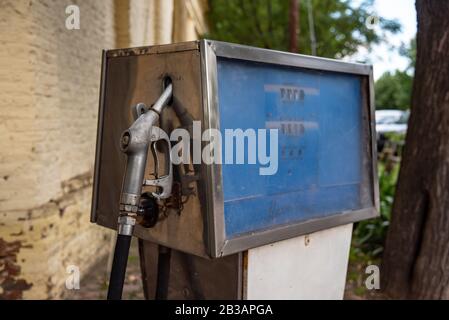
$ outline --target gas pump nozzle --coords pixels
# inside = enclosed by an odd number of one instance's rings
[[[143,186],[145,185],[158,187],[161,192],[153,192],[152,196],[157,199],[162,199],[167,198],[171,195],[171,191],[173,178],[170,156],[171,150],[170,141],[166,133],[155,125],[164,106],[168,104],[172,98],[173,87],[170,82],[165,88],[162,94],[149,110],[142,104],[137,104],[136,119],[132,125],[126,130],[122,134],[120,143],[121,149],[127,156],[127,160],[120,198],[120,215],[118,219],[118,232],[108,291],[108,300],[116,300],[121,299],[123,288],[130,245],[134,227],[139,209],[139,205]],[[145,170],[147,162],[147,155],[151,144],[155,148],[155,143],[161,140],[165,141],[167,145],[166,164],[165,168],[168,168],[168,173],[161,177],[156,176],[156,179],[150,180],[144,180]],[[156,150],[154,149],[153,154],[155,158],[156,172],[157,170],[158,162]]]
[[[120,203],[119,234],[132,235],[132,226],[135,221],[131,221],[125,217],[134,217],[137,213],[143,185],[155,186],[161,189],[161,192],[153,192],[152,196],[157,199],[164,199],[170,197],[173,179],[172,168],[170,161],[170,141],[166,133],[161,129],[155,125],[159,118],[159,115],[162,109],[172,98],[172,84],[169,84],[151,109],[146,111],[144,107],[137,109],[137,118],[130,128],[124,131],[122,134],[120,143],[121,149],[127,156],[126,169],[121,192]],[[161,140],[165,141],[168,149],[168,157],[166,167],[169,172],[165,175],[152,180],[144,180],[145,171],[150,144],[153,144]],[[156,166],[158,162],[155,150],[153,150]]]

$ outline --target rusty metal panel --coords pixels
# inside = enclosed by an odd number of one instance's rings
[[[126,158],[119,148],[120,134],[132,124],[133,119],[131,107],[142,102],[149,106],[157,99],[161,92],[163,79],[168,76],[172,79],[174,87],[174,99],[183,106],[194,120],[203,121],[201,82],[200,57],[197,42],[190,42],[177,45],[114,50],[106,52],[104,56],[103,93],[101,98],[99,130],[96,165],[98,172],[96,178],[92,214],[92,220],[98,224],[112,229],[116,229],[119,206],[120,189],[124,172]],[[157,224],[151,228],[146,228],[141,225],[136,226],[134,236],[157,243],[186,252],[206,257],[204,221],[205,213],[199,198],[203,193],[201,182],[194,181],[190,185],[193,190],[187,201],[183,198],[182,209],[163,207]],[[161,115],[159,126],[169,132],[181,125],[172,108],[166,108]],[[151,156],[147,167],[146,178],[150,180],[155,164]],[[189,170],[199,177],[203,174],[201,166],[190,166]],[[175,184],[180,185],[179,177],[175,176]],[[159,157],[163,158],[165,154],[161,153]]]
[[[171,256],[168,292],[167,299],[184,300],[198,299],[213,300],[231,300],[242,299],[243,286],[242,271],[242,253],[231,255],[218,259],[207,259],[175,250],[171,250]],[[139,240],[139,251],[145,299],[155,300],[158,258],[158,245],[152,243],[148,241]]]

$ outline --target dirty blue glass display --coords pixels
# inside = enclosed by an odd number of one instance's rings
[[[269,166],[257,163],[247,165],[250,147],[245,139],[245,164],[223,163],[222,168],[225,232],[228,239],[244,234],[288,224],[300,222],[364,208],[366,204],[361,191],[364,182],[363,165],[365,154],[363,144],[364,139],[361,88],[361,77],[357,75],[274,65],[219,57],[217,61],[218,87],[218,104],[221,134],[225,138],[227,129],[257,130],[262,129],[277,129],[278,134],[277,159],[277,170],[274,174],[260,175],[260,168]],[[270,142],[268,130],[265,139]],[[271,151],[268,145],[266,152]]]

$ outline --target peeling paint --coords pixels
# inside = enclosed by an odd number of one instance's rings
[[[20,250],[23,246],[21,241],[8,242],[0,238],[0,286],[2,290],[0,292],[0,299],[4,299],[8,300],[13,299],[22,299],[24,291],[30,289],[33,285],[22,279],[19,278],[21,269],[17,262],[17,256]]]
[[[84,268],[88,269],[92,263],[104,256],[108,251],[106,244],[109,239],[104,230],[91,225],[86,215],[89,210],[88,204],[91,198],[92,178],[91,171],[71,178],[61,183],[62,193],[57,197],[44,204],[18,212],[11,212],[6,227],[0,228],[0,299],[49,299],[62,298],[66,294],[65,281],[67,264],[74,262]],[[84,237],[76,237],[81,229]],[[34,245],[33,250],[23,250],[31,247],[30,242]]]

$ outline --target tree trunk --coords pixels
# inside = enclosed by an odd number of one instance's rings
[[[449,299],[449,18],[449,1],[433,0],[417,0],[416,5],[418,21],[416,70],[412,96],[411,113],[393,210],[391,224],[388,232],[381,273],[382,287],[386,295],[395,298],[418,299]]]
[[[297,53],[299,48],[298,48],[299,26],[299,0],[290,0],[289,17],[289,51],[292,52]]]

